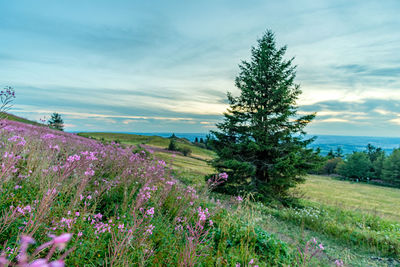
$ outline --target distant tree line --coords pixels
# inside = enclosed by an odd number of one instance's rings
[[[212,139],[213,139],[211,135],[209,134],[204,138],[200,138],[196,137],[193,143],[195,145],[202,148],[210,150],[213,150],[212,143]]]
[[[330,151],[323,159],[322,163],[315,171],[315,173],[329,175],[335,174],[347,179],[359,181],[374,182],[393,186],[400,187],[400,148],[394,150],[390,155],[386,155],[385,151],[381,148],[368,144],[365,150],[360,152],[354,152],[345,156],[344,156],[340,147],[335,151]]]

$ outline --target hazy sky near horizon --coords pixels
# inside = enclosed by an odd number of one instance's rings
[[[226,92],[239,93],[233,84],[240,61],[249,59],[250,49],[267,28],[274,31],[279,45],[288,45],[287,57],[294,56],[297,67],[297,80],[303,92],[298,102],[301,113],[317,112],[317,118],[306,129],[311,134],[382,136],[400,136],[400,1],[337,1],[259,1],[221,0],[189,1],[50,1],[14,1],[0,0],[0,86],[14,86],[17,96],[12,113],[35,120],[48,116],[55,111],[61,113],[69,131],[185,132],[207,132],[222,118],[221,114],[227,109]]]

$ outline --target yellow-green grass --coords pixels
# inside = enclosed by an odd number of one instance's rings
[[[185,183],[194,185],[195,184],[202,186],[204,186],[205,179],[203,178],[207,175],[212,174],[216,172],[207,162],[207,161],[195,158],[187,157],[178,154],[174,156],[170,153],[164,152],[156,152],[155,155],[156,157],[165,161],[172,167],[177,177],[180,180]]]
[[[306,183],[297,187],[304,193],[304,198],[311,201],[321,203],[332,206],[336,206],[342,209],[355,210],[362,212],[373,214],[393,220],[400,221],[400,210],[399,206],[400,202],[400,189],[384,187],[379,186],[340,180],[325,176],[311,175],[307,177]]]
[[[88,132],[90,133],[79,133],[80,136],[88,137],[98,139],[103,139],[107,141],[120,141],[121,143],[133,145],[138,145],[142,144],[152,146],[158,148],[167,148],[171,139],[158,136],[150,136],[130,134],[116,133]],[[188,147],[192,151],[191,156],[197,158],[204,160],[208,160],[212,159],[215,155],[213,151],[201,148],[191,143],[185,139],[177,138],[177,146],[180,148]]]
[[[12,121],[22,122],[23,123],[30,124],[38,126],[46,126],[37,122],[26,119],[12,114],[6,113],[1,113],[0,111],[0,119],[6,119]]]

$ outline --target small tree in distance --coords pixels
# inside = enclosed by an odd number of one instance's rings
[[[177,151],[178,149],[176,142],[176,139],[175,138],[171,138],[170,141],[169,145],[168,146],[168,150],[173,151]]]
[[[4,117],[2,116],[5,116],[5,114],[12,106],[12,102],[15,97],[15,92],[13,88],[8,86],[1,90],[0,93],[0,119]]]
[[[13,88],[8,86],[9,87],[5,87],[3,91],[2,89],[0,92],[0,128],[4,127],[2,120],[6,118],[7,116],[6,112],[12,107],[12,101],[14,100],[15,96],[15,92]]]
[[[52,128],[57,130],[64,131],[64,122],[60,114],[55,112],[51,115],[51,117],[48,121],[48,125]]]
[[[217,124],[218,131],[211,131],[215,138],[212,142],[212,147],[217,152],[217,157],[213,164],[219,172],[225,172],[229,174],[229,180],[215,189],[232,194],[238,194],[250,192],[259,199],[277,198],[284,201],[289,189],[304,181],[303,176],[314,167],[314,161],[316,154],[313,150],[306,148],[314,139],[305,139],[304,127],[314,118],[315,114],[301,116],[297,115],[296,101],[301,93],[299,85],[295,84],[295,68],[292,64],[293,59],[285,60],[286,47],[278,48],[275,42],[275,36],[271,31],[267,31],[258,41],[258,45],[251,50],[251,60],[242,62],[239,66],[240,72],[235,81],[235,85],[241,91],[240,96],[235,97],[228,93],[228,99],[230,107],[224,115],[224,121]]]

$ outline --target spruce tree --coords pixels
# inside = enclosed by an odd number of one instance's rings
[[[64,131],[64,122],[60,114],[55,112],[51,115],[51,117],[48,121],[48,125],[52,128],[56,129],[57,130]]]
[[[171,138],[170,141],[169,145],[167,149],[171,151],[177,151],[178,149],[176,142],[176,138]]]
[[[315,139],[306,139],[303,128],[314,118],[315,114],[298,116],[296,102],[301,92],[299,85],[294,82],[296,74],[292,58],[288,60],[284,59],[286,46],[278,48],[275,42],[275,36],[271,31],[267,31],[258,42],[258,46],[251,48],[251,61],[243,61],[239,66],[240,71],[235,81],[235,85],[240,91],[240,96],[236,97],[228,92],[228,99],[230,107],[224,115],[224,121],[217,124],[218,131],[211,131],[215,138],[211,143],[218,157],[212,162],[219,172],[226,172],[230,175],[228,181],[216,189],[220,191],[233,194],[248,192],[261,199],[272,198],[282,199],[287,195],[288,189],[303,181],[306,173],[314,167],[313,161],[317,154],[306,146]]]

